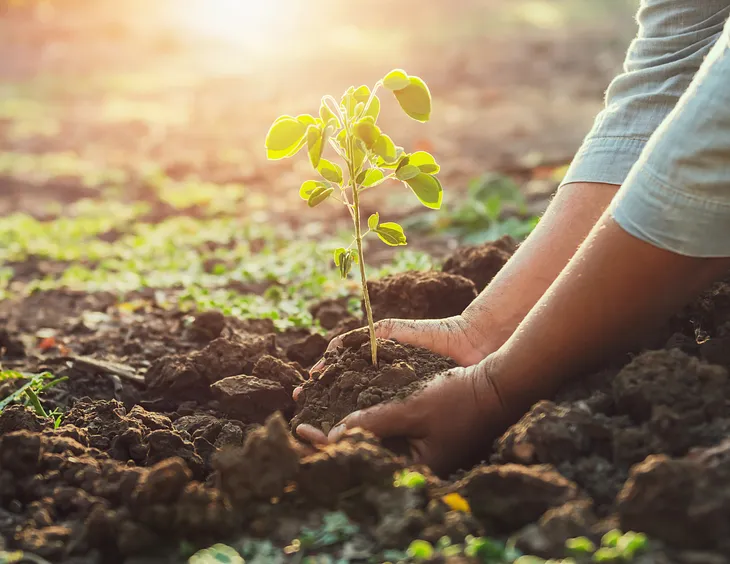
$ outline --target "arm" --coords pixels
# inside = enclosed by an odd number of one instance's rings
[[[627,53],[623,72],[613,80],[607,91],[605,109],[600,113],[578,152],[556,196],[536,229],[526,240],[511,260],[464,313],[464,317],[478,329],[478,335],[486,353],[491,353],[504,343],[566,265],[606,208],[655,131],[674,108],[719,37],[730,11],[730,0],[714,0],[703,2],[655,0],[642,0],[637,17],[639,30]]]

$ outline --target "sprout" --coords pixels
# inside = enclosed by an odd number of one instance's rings
[[[408,244],[403,228],[395,222],[382,222],[378,213],[371,214],[367,221],[367,231],[363,231],[361,215],[361,197],[364,191],[373,189],[390,179],[399,181],[409,188],[423,205],[431,209],[440,209],[444,191],[436,175],[440,169],[433,156],[423,151],[408,154],[380,129],[377,123],[380,111],[380,100],[375,94],[381,86],[392,92],[403,110],[412,119],[423,122],[428,121],[431,111],[431,93],[423,80],[396,68],[377,82],[372,90],[366,86],[348,88],[339,103],[331,96],[323,96],[317,117],[307,114],[295,116],[285,115],[275,120],[266,137],[265,144],[268,159],[275,160],[291,157],[306,147],[310,163],[320,178],[304,182],[298,192],[311,208],[329,200],[336,200],[348,209],[354,223],[354,237],[349,246],[335,249],[333,258],[342,278],[346,278],[354,264],[359,266],[363,299],[369,328],[372,362],[377,366],[377,345],[364,265],[363,238],[372,232],[388,246],[400,246]],[[325,149],[328,145],[341,160],[344,168],[324,157]]]
[[[596,546],[591,540],[583,536],[574,538],[568,539],[565,544],[566,549],[572,554],[576,555],[591,554],[596,551]]]
[[[426,560],[430,558],[434,555],[434,548],[429,542],[422,540],[413,540],[410,544],[407,550],[407,554],[408,556],[417,560]]]
[[[396,474],[396,477],[394,481],[394,486],[399,487],[405,487],[411,489],[418,489],[426,486],[427,481],[424,475],[420,473],[406,470],[402,470]]]

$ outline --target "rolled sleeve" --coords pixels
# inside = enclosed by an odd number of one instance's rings
[[[730,257],[730,21],[679,102],[653,135],[608,209],[617,223],[629,233],[656,246],[683,255],[699,257]]]
[[[623,183],[642,152],[648,140],[673,109],[721,34],[730,11],[730,0],[642,0],[637,17],[639,28],[637,36],[629,47],[622,72],[612,82],[607,90],[605,108],[598,115],[560,185],[576,182],[599,182],[619,185]]]

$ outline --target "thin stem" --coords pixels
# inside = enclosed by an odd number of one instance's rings
[[[355,227],[355,235],[359,259],[359,264],[362,288],[365,307],[369,330],[372,362],[374,366],[378,366],[377,355],[377,342],[375,334],[374,324],[366,277],[362,239],[359,197],[358,190],[356,183],[356,174],[354,168],[354,158],[353,139],[348,128],[347,135],[347,141],[348,153],[350,157],[347,162],[350,176],[349,181],[353,197],[353,219]]]

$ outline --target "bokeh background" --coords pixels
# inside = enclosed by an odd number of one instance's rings
[[[140,288],[175,289],[175,300],[190,300],[198,307],[223,305],[229,313],[269,315],[288,319],[303,304],[297,295],[344,291],[333,279],[330,250],[349,222],[345,210],[332,205],[309,210],[298,196],[299,184],[311,174],[306,158],[266,162],[263,142],[270,123],[281,113],[316,113],[322,94],[340,95],[349,85],[370,84],[397,66],[426,80],[435,99],[430,123],[413,123],[386,95],[381,120],[384,130],[408,150],[429,149],[441,164],[445,196],[443,211],[429,212],[398,184],[369,192],[364,211],[404,223],[410,238],[406,252],[370,244],[371,268],[424,268],[457,244],[484,241],[505,233],[524,236],[546,203],[601,105],[606,86],[620,67],[626,47],[635,31],[636,0],[454,0],[448,2],[303,0],[0,0],[0,298],[61,287],[121,293]]]

